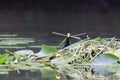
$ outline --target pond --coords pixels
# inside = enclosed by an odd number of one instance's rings
[[[42,34],[38,33],[10,33],[12,34],[6,33],[2,34],[1,32],[0,37],[0,51],[1,51],[0,53],[5,53],[10,51],[11,52],[23,50],[31,50],[35,52],[36,53],[38,53],[40,51],[41,47],[42,44],[56,46],[57,46],[61,43],[60,42],[66,37],[57,35],[50,33],[46,33]],[[56,77],[48,78],[43,78],[43,76],[41,72],[41,67],[37,68],[37,70],[31,69],[29,69],[33,67],[29,67],[25,68],[21,66],[18,65],[17,67],[21,67],[21,69],[17,68],[14,70],[10,70],[9,73],[6,71],[1,71],[5,69],[3,67],[4,66],[0,65],[1,66],[2,66],[1,68],[0,66],[0,78],[2,80],[9,80],[7,79],[12,80],[56,80]],[[107,79],[112,80],[116,80],[120,79],[119,73],[114,76],[104,77],[100,74],[101,75],[97,75],[97,77],[94,77],[94,76],[94,75],[90,74],[92,73],[90,67],[89,67],[90,65],[89,64],[83,65],[85,64],[81,65],[80,63],[81,72],[83,69],[84,75],[85,77],[90,76],[95,78],[93,79],[96,80],[102,80]],[[61,76],[61,78],[57,80],[76,80],[76,79],[71,78],[67,76],[66,79],[63,77],[65,76]],[[108,55],[107,58],[109,59],[103,59],[103,64],[105,60],[111,60],[109,56],[111,56],[112,55]],[[80,41],[73,38],[71,41],[73,43],[77,41]],[[87,35],[81,35],[80,37],[84,39]],[[96,37],[98,37],[93,34],[87,34],[90,36]],[[83,78],[79,78],[79,76],[78,76],[77,80],[79,79],[79,80],[83,80]],[[112,37],[114,36],[112,35],[106,35],[111,38]],[[114,61],[112,62],[116,61],[116,59],[118,58],[114,57]],[[103,35],[101,35],[101,37],[106,37]],[[105,57],[106,57],[105,55],[100,55]],[[116,66],[113,66],[113,68],[116,68]],[[101,58],[98,58],[98,62],[99,60]],[[73,70],[75,70],[79,67],[75,67],[77,68]],[[92,78],[88,80],[93,80]],[[97,39],[98,41],[98,38],[94,39],[96,40]],[[75,73],[74,76],[77,76]],[[99,68],[95,68],[96,70]],[[11,69],[10,67],[8,70]],[[102,69],[104,73],[104,71],[102,68],[101,71]],[[34,64],[32,65],[37,65],[35,64]],[[118,64],[117,67],[119,67]],[[111,67],[108,68],[111,69]],[[59,76],[60,75],[56,76],[59,77]],[[1,59],[0,61],[1,63]],[[84,71],[85,69],[85,73]],[[49,73],[48,75],[50,75]],[[73,76],[72,74],[71,76]],[[112,42],[112,39],[111,40]],[[109,61],[108,62],[109,64]],[[7,67],[8,69],[8,66]]]

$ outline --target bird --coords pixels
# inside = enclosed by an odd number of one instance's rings
[[[70,33],[67,33],[67,37],[66,37],[64,42],[62,46],[61,47],[62,49],[70,45]]]

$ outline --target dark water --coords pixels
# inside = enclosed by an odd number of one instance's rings
[[[24,71],[20,71],[20,74],[19,74],[15,71],[16,72],[11,72],[8,74],[1,74],[0,77],[1,80],[55,80],[55,78],[50,78],[46,79],[48,78],[44,79],[43,79],[40,72],[36,72]]]
[[[25,32],[25,33],[29,32],[45,33],[49,33],[49,34],[53,31],[64,33],[65,33],[69,32],[74,34],[86,32],[89,33],[93,33],[97,35],[111,34],[120,36],[120,30],[119,32],[120,26],[120,10],[119,6],[120,2],[119,0],[103,0],[99,1],[91,0],[69,0],[62,1],[60,0],[57,1],[53,0],[52,1],[46,0],[35,1],[33,0],[29,0],[23,1],[25,0],[17,1],[15,0],[11,1],[7,0],[5,1],[1,1],[0,12],[0,32]]]
[[[35,12],[36,11],[13,11],[7,10],[9,11],[1,11],[0,14],[1,18],[0,19],[0,31],[3,32],[30,32],[47,33],[51,33],[53,31],[64,33],[70,32],[71,33],[78,34],[76,33],[90,32],[99,34],[112,34],[119,35],[120,17],[120,11],[111,11],[111,10],[105,13],[95,12],[88,12],[90,13],[80,12],[75,13],[69,12],[65,13],[61,12],[59,13],[47,12],[43,12],[39,11],[39,10]]]

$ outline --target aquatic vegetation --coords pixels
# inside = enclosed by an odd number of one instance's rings
[[[1,42],[0,40],[0,45],[14,45],[23,44],[27,44],[31,42],[34,42],[34,39],[32,38],[0,38]]]
[[[4,72],[15,71],[15,70],[19,72],[17,73],[20,73],[20,70],[29,70],[40,71],[42,75],[43,79],[44,78],[56,77],[56,79],[61,80],[61,78],[65,80],[67,80],[68,76],[71,80],[102,80],[109,76],[118,74],[119,73],[120,73],[119,67],[120,69],[120,43],[119,39],[114,37],[112,38],[99,38],[101,37],[93,38],[88,37],[84,39],[80,39],[79,37],[79,41],[72,44],[64,48],[60,49],[61,44],[57,47],[49,45],[41,45],[41,48],[39,52],[35,53],[35,51],[28,49],[24,49],[16,51],[12,51],[6,50],[6,53],[4,54],[0,54],[0,73]],[[78,39],[77,37],[71,36],[74,38]],[[62,45],[64,42],[63,40]]]

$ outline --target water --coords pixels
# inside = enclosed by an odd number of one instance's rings
[[[119,30],[120,22],[119,24],[120,19],[120,15],[119,17],[120,11],[118,7],[118,9],[114,8],[109,8],[104,12],[98,8],[97,10],[89,11],[88,12],[78,8],[76,9],[80,11],[72,11],[72,7],[70,7],[70,11],[60,11],[62,10],[54,11],[49,11],[45,9],[42,9],[38,7],[34,9],[34,7],[30,8],[26,9],[26,8],[18,10],[20,6],[18,4],[17,8],[9,8],[11,9],[6,8],[2,10],[0,10],[0,32],[25,32],[25,33],[29,32],[46,33],[50,33],[53,31],[64,33],[65,33],[69,32],[74,34],[86,32],[93,32],[96,34],[104,34],[102,33],[110,34],[119,35]],[[28,6],[30,7],[30,5]]]
[[[9,80],[7,79],[12,80],[54,80],[54,78],[48,79],[43,79],[40,72],[36,72],[24,71],[20,71],[20,74],[17,73],[17,71],[13,71],[8,74],[4,74],[2,75],[1,73],[0,78],[2,80]]]
[[[19,37],[26,37],[35,38],[37,42],[33,43],[28,44],[30,45],[18,45],[24,47],[24,46],[28,49],[31,49],[37,52],[40,50],[40,45],[42,44],[55,45],[55,46],[59,44],[63,39],[64,37],[59,36],[55,35],[52,34],[52,31],[60,32],[61,33],[65,33],[69,32],[72,34],[77,34],[86,32],[89,36],[93,37],[98,36],[107,37],[111,37],[115,36],[120,37],[120,13],[120,9],[117,7],[111,7],[113,6],[117,3],[114,2],[110,4],[114,4],[105,9],[104,10],[97,6],[92,7],[92,6],[85,7],[85,5],[80,5],[79,3],[75,2],[73,3],[71,2],[67,4],[67,1],[66,3],[62,2],[62,3],[57,5],[53,0],[54,3],[48,1],[46,4],[47,0],[35,2],[31,0],[30,1],[32,2],[27,1],[25,2],[21,0],[20,2],[15,1],[9,2],[11,1],[3,1],[1,2],[0,11],[0,32],[3,33],[8,33],[19,34]],[[43,79],[40,74],[40,72],[20,71],[22,73],[18,74],[15,70],[15,72],[10,72],[10,74],[6,75],[0,75],[0,80],[54,80],[52,79]],[[9,48],[7,49],[11,51],[23,49],[25,48],[9,49]],[[2,48],[0,48],[0,53],[4,53],[6,51]],[[38,46],[39,47],[33,48],[33,47],[33,46]],[[117,0],[115,0],[118,1],[117,5],[120,2]],[[32,47],[30,47],[28,46],[32,46]]]

